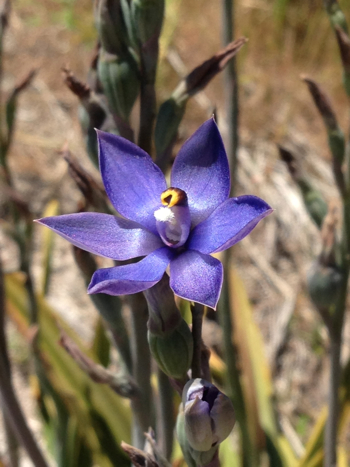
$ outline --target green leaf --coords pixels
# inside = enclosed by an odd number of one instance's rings
[[[106,333],[105,327],[101,318],[99,318],[96,325],[95,329],[95,333],[93,342],[92,349],[97,361],[105,367],[109,366],[110,358],[110,349],[111,345]]]
[[[69,328],[60,316],[55,313],[42,296],[38,294],[39,320],[39,335],[35,342],[35,355],[37,363],[38,377],[47,392],[51,385],[58,399],[56,407],[62,404],[62,414],[65,409],[69,416],[77,419],[77,429],[83,441],[90,451],[94,463],[100,467],[129,466],[129,461],[120,447],[121,440],[130,441],[131,421],[130,410],[127,402],[112,391],[109,387],[95,383],[82,371],[59,344],[60,326],[89,357],[93,358],[91,351],[84,346],[77,335]],[[24,337],[30,339],[30,335],[27,305],[27,299],[21,274],[7,275],[5,279],[7,306],[8,314]],[[106,447],[105,435],[110,442]],[[113,451],[113,458],[108,457]],[[83,457],[89,457],[86,452]],[[45,378],[49,384],[45,384]]]
[[[14,126],[16,114],[17,106],[17,102],[19,94],[30,84],[35,75],[35,71],[33,70],[26,75],[24,79],[17,84],[10,95],[6,103],[6,111],[7,133],[6,153],[11,143],[14,130]]]
[[[327,407],[324,407],[316,423],[306,446],[305,454],[304,455],[298,464],[298,467],[322,467],[324,454],[323,449],[324,437],[324,433],[327,419],[328,411]],[[344,368],[342,378],[342,384],[340,392],[340,405],[339,412],[340,416],[339,423],[339,435],[346,430],[348,421],[350,417],[350,359]],[[338,449],[342,450],[341,445]],[[338,465],[341,465],[338,460]]]
[[[49,229],[42,229],[42,239],[41,243],[42,257],[42,267],[41,290],[42,294],[45,295],[47,294],[49,285],[52,267],[52,254],[54,242],[54,237],[55,235],[53,231]],[[59,204],[57,200],[53,200],[49,202],[44,211],[43,217],[57,216],[59,209]]]
[[[266,444],[271,466],[280,466],[287,465],[291,467],[296,466],[297,460],[287,440],[279,430],[276,420],[275,411],[272,403],[273,397],[273,387],[269,367],[266,359],[264,346],[261,334],[254,320],[250,303],[243,283],[236,271],[232,268],[230,272],[230,282],[232,293],[232,311],[235,324],[235,341],[242,359],[242,378],[244,394],[247,401],[247,408],[250,430],[257,446],[260,450]]]

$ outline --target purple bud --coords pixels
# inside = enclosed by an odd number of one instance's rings
[[[231,432],[235,423],[235,415],[233,406],[229,398],[221,392],[212,384],[202,379],[197,378],[188,382],[184,388],[182,401],[184,409],[185,427],[188,442],[192,448],[198,451],[208,451],[213,447],[222,442]]]

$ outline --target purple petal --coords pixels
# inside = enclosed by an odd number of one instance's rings
[[[185,430],[190,446],[194,449],[200,451],[208,451],[212,446],[214,436],[211,423],[211,419],[209,415],[209,406],[207,402],[203,401],[196,397],[196,399],[187,403],[184,410],[185,416]]]
[[[136,293],[148,289],[157,283],[162,277],[168,265],[174,254],[169,248],[165,247],[155,251],[140,261],[136,263],[115,267],[97,270],[94,274],[88,289],[88,294],[103,293],[111,295],[124,295]]]
[[[228,198],[230,187],[230,175],[228,162],[225,150],[220,133],[214,120],[210,119],[201,126],[183,145],[175,160],[172,170],[171,179],[171,186],[180,188],[187,193],[192,220],[192,225],[196,225],[208,217],[217,206]]]
[[[222,251],[230,247],[242,239],[251,232],[261,219],[265,217],[272,212],[271,207],[260,198],[253,196],[243,196],[236,198],[231,198],[223,203],[212,213],[210,217],[200,224],[195,227],[191,233],[188,245],[189,249],[197,250],[206,254]]]
[[[124,260],[146,255],[163,245],[159,237],[146,230],[140,225],[127,219],[118,218],[112,215],[88,212],[82,213],[65,215],[40,219],[37,222],[45,225],[79,248],[103,256],[117,260]]]
[[[153,162],[149,155],[139,147],[124,138],[111,134],[100,131],[98,131],[100,170],[107,194],[112,203],[118,212],[127,218],[136,221],[150,230],[156,233],[154,211],[161,206],[160,195],[167,188],[164,176],[161,171]]]
[[[222,284],[223,274],[223,268],[220,261],[208,255],[204,255],[196,251],[189,250],[181,254],[170,263],[170,285],[176,295],[191,301],[198,302],[215,309],[217,303],[219,298]]]

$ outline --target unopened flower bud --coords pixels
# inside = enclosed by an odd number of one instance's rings
[[[169,334],[162,337],[154,334],[150,330],[148,333],[148,339],[152,355],[163,372],[169,376],[178,379],[184,378],[191,364],[193,355],[193,340],[191,332],[185,320],[181,318],[180,324]]]
[[[165,4],[164,0],[133,0],[131,6],[132,16],[136,34],[141,44],[144,44],[155,36],[158,37],[160,33],[164,16],[164,8]]]
[[[104,92],[113,111],[125,121],[127,121],[138,94],[139,90],[139,79],[137,66],[135,61],[131,54],[128,54],[126,59],[107,52],[101,49],[98,64],[98,75],[103,87]]]
[[[169,276],[165,273],[160,281],[151,288],[144,291],[144,295],[147,301],[149,313],[149,319],[147,325],[150,332],[154,335],[162,337],[169,335],[181,324],[182,316],[175,303],[174,294],[169,285]]]
[[[180,444],[183,455],[188,467],[193,467],[204,466],[210,463],[217,454],[217,452],[219,445],[215,446],[208,451],[198,451],[192,448],[189,442],[187,437],[186,428],[185,415],[183,409],[183,405],[181,402],[177,418],[176,427],[176,433],[179,444]]]
[[[188,382],[184,388],[182,402],[184,410],[185,428],[187,439],[191,447],[197,451],[208,451],[219,444],[226,439],[234,427],[235,421],[235,415],[233,406],[229,398],[221,392],[212,384],[202,379],[197,378]]]
[[[96,0],[95,4],[94,13],[96,26],[99,34],[99,38],[103,48],[109,52],[120,55],[121,52],[126,48],[125,39],[127,37],[124,18],[120,4],[120,0]]]
[[[178,129],[186,108],[186,104],[190,97],[202,90],[217,74],[223,70],[226,65],[237,53],[247,40],[244,38],[239,38],[222,49],[216,54],[193,69],[187,76],[182,79],[170,98],[163,103],[160,108],[157,117],[155,131],[155,140],[157,159],[157,165],[163,170],[165,170],[170,159],[172,147],[176,139]]]
[[[329,311],[330,307],[335,304],[338,296],[339,290],[342,280],[342,275],[336,267],[324,266],[317,262],[312,267],[308,277],[308,290],[311,299],[321,314],[324,312]]]

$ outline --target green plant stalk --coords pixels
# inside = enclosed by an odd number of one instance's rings
[[[328,411],[328,415],[326,424],[324,444],[325,448],[324,467],[336,467],[337,463],[337,437],[339,414],[339,393],[341,378],[341,365],[340,361],[342,342],[342,336],[348,289],[348,284],[350,268],[349,256],[350,252],[350,194],[346,194],[343,198],[343,226],[341,248],[342,248],[341,263],[341,269],[343,274],[343,278],[338,298],[334,310],[331,329],[329,326],[330,348],[330,369]],[[349,184],[347,190],[349,192]]]
[[[243,392],[241,384],[239,371],[236,364],[237,360],[237,352],[232,340],[234,326],[231,317],[230,302],[229,272],[231,260],[231,249],[225,251],[223,258],[223,264],[225,272],[223,286],[220,299],[218,306],[219,321],[223,331],[223,340],[225,360],[227,368],[226,377],[228,395],[231,399],[235,410],[236,416],[239,426],[241,438],[241,451],[242,467],[258,467],[258,455],[255,450],[255,448],[252,444],[248,428],[247,419],[247,414]]]
[[[153,38],[154,43],[153,58],[151,65],[146,57],[147,52],[141,48],[141,73],[140,96],[140,125],[138,141],[138,145],[150,155],[152,151],[152,139],[154,123],[156,115],[156,93],[155,89],[156,69],[158,57],[158,38]]]
[[[152,145],[152,141],[153,127],[156,114],[156,96],[154,82],[148,82],[146,77],[141,81],[140,104],[140,130],[139,134],[138,145],[148,153],[151,153]]]
[[[191,367],[192,373],[192,378],[202,378],[201,363],[201,357],[202,335],[202,326],[204,310],[204,306],[198,303],[194,303],[191,307],[192,319],[192,325],[193,347],[193,355]]]
[[[141,391],[140,397],[134,400],[131,405],[133,413],[133,431],[132,436],[133,446],[142,450],[145,441],[144,434],[150,426],[154,426],[153,422],[152,397],[152,391],[150,379],[151,375],[151,360],[147,336],[147,332],[148,310],[147,303],[142,293],[137,293],[128,297],[128,301],[130,306],[130,337],[132,361],[133,373],[134,378]]]
[[[0,91],[0,165],[2,166],[7,183],[11,183],[9,172],[7,165],[6,156],[6,142],[4,136],[2,127],[3,123],[3,109],[2,98],[2,94]],[[0,22],[0,83],[2,83],[3,69],[3,45],[4,35],[5,29]]]
[[[231,250],[224,251],[223,264],[225,272],[223,286],[218,308],[220,324],[223,330],[224,340],[224,348],[225,360],[227,367],[227,377],[228,391],[234,406],[240,430],[242,447],[241,457],[243,467],[251,467],[258,466],[258,456],[251,442],[247,421],[247,413],[245,407],[245,403],[238,369],[236,365],[237,353],[232,341],[233,327],[233,323],[231,318],[230,305],[229,271],[231,259]],[[231,187],[231,195],[233,195],[237,174],[237,154],[239,143],[238,125],[239,123],[239,109],[238,86],[236,67],[236,61],[234,57],[227,65],[224,71],[226,114],[229,138],[227,152],[230,165]],[[233,40],[234,34],[234,0],[222,0],[222,20],[223,44],[226,45]]]
[[[326,425],[325,436],[325,467],[337,467],[337,437],[339,413],[339,392],[341,372],[340,358],[341,350],[341,336],[335,339],[333,335],[330,339],[330,376],[329,385],[328,408],[329,411]]]
[[[237,174],[237,154],[239,143],[238,127],[239,121],[239,97],[238,82],[236,68],[236,59],[234,56],[228,63],[223,73],[224,79],[225,98],[226,106],[226,118],[229,137],[227,151],[230,163],[231,191],[235,185]],[[222,0],[222,23],[223,45],[225,46],[231,42],[232,42],[235,32],[234,21],[234,0]]]
[[[173,392],[174,392],[169,379],[160,368],[157,368],[158,388],[159,395],[156,406],[157,414],[157,442],[164,456],[169,460],[171,457],[173,445],[173,438],[175,423],[173,397]]]

